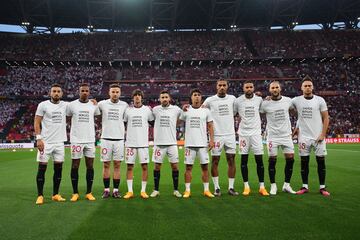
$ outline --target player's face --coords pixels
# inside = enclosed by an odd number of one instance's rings
[[[218,81],[217,84],[217,94],[221,96],[225,95],[227,93],[228,87],[227,81]]]
[[[191,97],[192,106],[193,105],[201,105],[202,97],[202,95],[200,93],[196,92],[194,92]]]
[[[276,82],[272,83],[271,82],[269,89],[270,92],[272,97],[278,97],[280,95],[281,89],[280,84]]]
[[[243,90],[246,95],[252,95],[254,92],[254,85],[251,83],[246,83],[245,85],[244,83]]]
[[[141,104],[142,102],[142,96],[138,94],[133,96],[133,100],[134,104]]]
[[[116,88],[110,88],[109,91],[109,95],[111,99],[111,100],[116,101],[118,101],[120,97],[121,93],[121,92],[120,88],[114,87]]]
[[[59,101],[61,98],[63,94],[62,89],[59,87],[52,87],[50,91],[50,95],[51,99],[55,101]]]
[[[80,92],[80,98],[85,100],[86,98],[87,100],[90,94],[90,88],[87,86],[82,86],[82,88],[81,86],[79,90]]]
[[[311,95],[313,91],[313,83],[310,81],[305,81],[302,83],[301,90],[302,90],[304,95]]]
[[[164,107],[168,106],[170,103],[171,98],[170,98],[169,94],[165,93],[164,94],[160,94],[160,97],[159,97],[161,105]]]

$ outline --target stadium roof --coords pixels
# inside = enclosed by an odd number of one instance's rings
[[[360,18],[360,0],[354,0],[19,0],[13,1],[1,1],[0,6],[0,24],[26,25],[28,32],[33,32],[36,27],[46,27],[49,32],[56,32],[58,28],[76,28],[107,29],[111,31],[144,30],[151,26],[157,29],[175,30],[182,29],[221,29],[240,28],[269,28],[273,26],[282,26],[290,29],[298,24],[320,24],[325,28],[331,28],[337,22],[342,22],[346,28],[357,28]]]

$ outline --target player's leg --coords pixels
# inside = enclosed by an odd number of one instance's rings
[[[111,162],[109,161],[104,161],[103,164],[103,178],[104,190],[102,196],[102,198],[109,198],[110,196],[110,174]]]
[[[127,164],[127,174],[126,172],[127,180],[127,186],[128,190],[124,197],[124,199],[129,199],[134,197],[133,190],[133,168],[135,163],[136,155],[137,157],[137,152],[135,148],[131,148],[127,147],[126,150],[126,156],[125,160]]]
[[[284,138],[282,143],[283,151],[286,163],[285,164],[285,170],[284,168],[285,178],[284,184],[282,190],[284,192],[285,192],[293,194],[297,194],[296,193],[292,188],[290,184],[291,178],[293,173],[294,157],[294,147],[293,142],[291,137],[289,136],[288,138]]]
[[[164,153],[163,149],[158,146],[154,146],[152,158],[152,162],[153,161],[155,165],[154,166],[153,174],[154,182],[154,189],[152,193],[149,195],[152,197],[156,197],[160,195],[159,188],[160,176],[161,166],[163,162],[164,154]]]
[[[330,196],[330,194],[326,189],[325,180],[326,176],[326,172],[325,157],[327,155],[326,144],[324,140],[321,142],[319,142],[315,144],[315,152],[317,164],[317,170],[319,179],[320,187],[320,194],[322,194],[324,196]]]
[[[36,202],[37,205],[40,205],[44,203],[43,190],[44,185],[45,181],[45,173],[47,168],[47,164],[50,157],[50,156],[48,153],[48,148],[49,148],[48,144],[46,144],[44,145],[44,149],[43,151],[39,151],[38,149],[37,155],[38,169],[36,177],[37,190],[38,194]]]
[[[57,144],[54,148],[53,150],[52,157],[54,160],[54,166],[53,183],[53,194],[52,199],[53,201],[64,202],[65,200],[59,193],[60,184],[62,179],[62,168],[64,160],[65,154],[64,148],[64,144]]]
[[[240,164],[242,176],[244,185],[244,189],[242,194],[247,197],[250,193],[250,187],[248,181],[248,155],[250,147],[249,140],[249,138],[244,136],[239,136],[239,145],[241,157],[241,166]]]
[[[148,163],[142,163],[141,165],[142,171],[142,175],[141,192],[141,196],[143,199],[147,199],[149,197],[146,192],[146,188],[148,175]]]
[[[72,143],[71,146],[71,156],[72,160],[71,171],[71,180],[73,191],[72,197],[71,197],[70,201],[75,202],[79,199],[78,183],[79,177],[78,170],[79,172],[80,161],[83,155],[83,146],[82,144]]]
[[[309,190],[308,184],[309,166],[310,155],[311,147],[311,143],[309,139],[306,139],[299,137],[299,144],[298,142],[299,153],[301,161],[301,170],[302,186],[298,192],[297,190],[297,194],[299,194],[299,195],[307,193]]]
[[[236,153],[236,144],[235,137],[229,136],[231,137],[226,137],[224,140],[224,146],[226,154],[226,157],[228,165],[228,194],[232,196],[236,196],[240,194],[234,189],[234,188],[236,169],[235,159]]]
[[[268,170],[270,182],[271,184],[270,195],[276,195],[277,193],[277,187],[275,179],[276,174],[276,170],[277,154],[278,146],[275,141],[274,143],[272,140],[268,140],[268,144],[267,145],[268,149],[269,161]]]
[[[92,194],[92,188],[94,176],[94,169],[93,164],[95,156],[95,144],[93,143],[89,143],[84,146],[84,151],[86,167],[86,180],[87,186],[86,195],[86,199],[92,201],[96,200],[94,196]]]
[[[94,170],[93,165],[94,159],[93,157],[89,157],[85,156],[86,170],[86,180],[87,186],[86,195],[86,199],[92,201],[96,200],[94,196],[92,194],[92,188],[94,176]]]
[[[219,182],[219,178],[218,167],[222,150],[224,145],[224,143],[220,137],[214,137],[214,147],[211,152],[212,157],[211,166],[211,171],[212,179],[214,186],[214,195],[217,196],[221,196],[221,194]]]
[[[149,198],[149,197],[146,192],[147,181],[148,177],[148,169],[149,157],[149,153],[148,148],[139,148],[138,151],[139,159],[141,164],[142,172],[142,177],[141,192],[140,194],[143,199],[145,199]]]
[[[121,161],[119,160],[114,160],[114,166],[113,179],[113,190],[112,197],[117,198],[121,198],[121,196],[119,192],[120,178],[120,171]]]
[[[110,178],[111,158],[112,148],[111,141],[110,141],[103,139],[101,141],[101,151],[100,149],[101,155],[101,162],[103,162],[103,173],[102,171],[103,178],[104,190],[102,196],[102,198],[109,198],[110,194]]]
[[[174,196],[179,198],[183,196],[181,194],[178,190],[179,178],[179,173],[178,164],[179,160],[178,153],[178,149],[176,145],[171,146],[167,147],[167,153],[169,160],[172,172],[173,186],[173,190],[174,188],[173,194]]]
[[[256,164],[257,174],[259,182],[259,194],[263,196],[268,196],[269,194],[266,189],[264,183],[264,172],[263,155],[264,153],[263,148],[263,144],[261,135],[255,135],[250,137],[250,146],[254,153],[255,160]]]
[[[202,173],[202,179],[204,188],[204,192],[203,193],[205,197],[211,198],[216,197],[210,192],[209,187],[209,177],[208,168],[209,158],[207,148],[199,148],[197,154],[200,160],[200,162]]]
[[[186,167],[184,175],[185,185],[185,191],[183,195],[183,198],[189,198],[191,195],[191,188],[190,188],[192,177],[192,169],[196,156],[196,151],[192,148],[185,148],[185,161]]]
[[[117,141],[113,143],[113,157],[114,161],[113,179],[113,190],[112,197],[117,198],[121,198],[121,195],[119,190],[120,180],[120,171],[121,161],[124,161],[124,140],[120,140],[122,141]]]

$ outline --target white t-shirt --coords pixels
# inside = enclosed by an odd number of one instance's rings
[[[293,108],[292,106],[291,99],[288,97],[282,96],[281,99],[276,101],[272,100],[263,101],[260,110],[261,113],[266,113],[267,124],[266,128],[267,130],[268,138],[277,138],[291,135],[291,125],[289,113],[289,110]]]
[[[181,120],[185,121],[185,147],[207,147],[207,123],[213,121],[213,119],[210,110],[206,108],[199,108],[195,109],[190,106],[187,111],[182,113],[180,117]]]
[[[182,111],[178,106],[170,105],[167,107],[163,107],[160,105],[153,108],[153,114],[155,119],[154,130],[154,145],[173,145],[177,144],[176,133],[176,127],[177,121]]]
[[[327,105],[324,99],[320,96],[314,95],[312,99],[305,99],[304,96],[299,96],[292,99],[292,103],[298,112],[298,119],[299,135],[308,138],[316,140],[320,135],[323,127],[323,123],[321,113],[328,110]]]
[[[124,125],[124,121],[123,121],[126,108],[129,107],[127,103],[123,101],[118,101],[117,103],[113,103],[110,99],[107,99],[99,102],[98,107],[102,114],[102,133],[101,138],[114,139],[124,139],[125,129]]]
[[[154,120],[154,117],[150,108],[147,106],[142,105],[140,108],[133,107],[128,107],[125,112],[124,118],[124,122],[127,122],[126,147],[149,147],[148,137],[149,139],[149,126],[148,122]]]
[[[40,103],[37,108],[35,115],[43,117],[41,123],[41,135],[45,143],[59,143],[67,141],[66,126],[66,109],[68,102],[61,101],[57,104],[52,103],[49,99]]]
[[[241,136],[246,136],[261,135],[261,120],[259,112],[262,102],[263,101],[261,97],[254,95],[253,96],[253,97],[249,99],[244,95],[242,95],[235,100],[235,112],[238,112],[241,119],[238,130],[238,134]]]
[[[91,143],[95,142],[95,129],[94,116],[100,115],[100,112],[98,106],[89,101],[85,103],[80,102],[78,99],[69,103],[67,109],[67,116],[72,116],[71,120],[70,141],[72,143]]]
[[[235,135],[234,120],[234,103],[236,99],[234,95],[226,95],[225,97],[221,98],[216,95],[209,97],[204,101],[203,106],[209,108],[214,121],[214,135],[217,136]]]

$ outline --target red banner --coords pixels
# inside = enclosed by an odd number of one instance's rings
[[[356,143],[360,143],[360,138],[327,138],[326,141],[327,144],[341,144]]]

